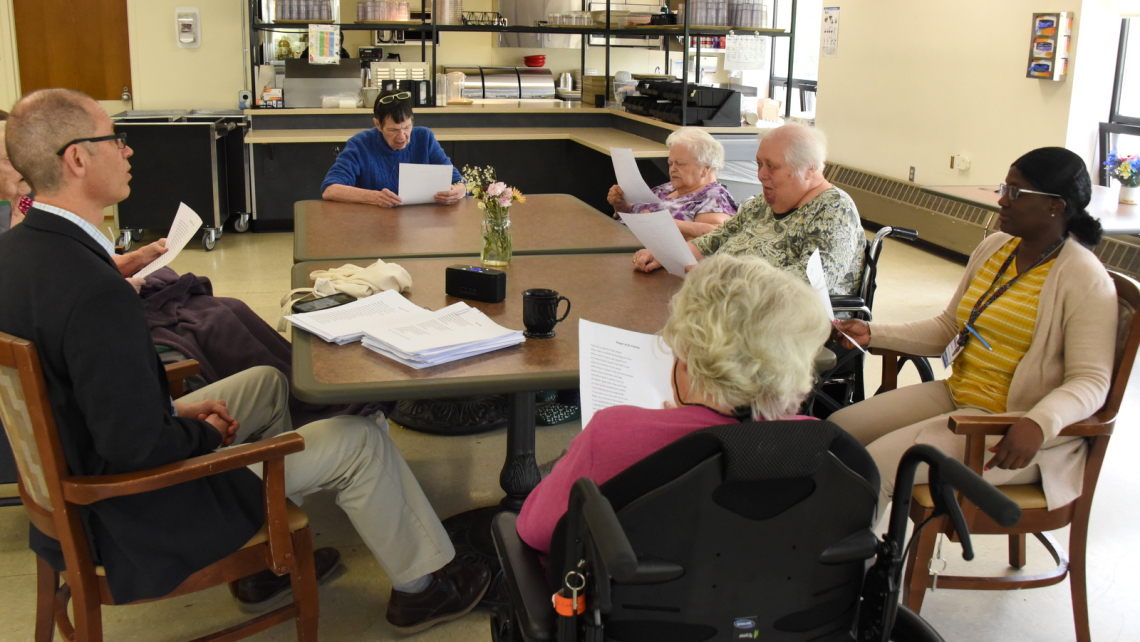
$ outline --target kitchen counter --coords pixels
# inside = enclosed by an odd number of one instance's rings
[[[433,128],[432,132],[439,141],[481,141],[486,140],[505,141],[570,140],[607,155],[611,147],[632,149],[636,158],[668,158],[668,149],[664,144],[612,128],[539,128],[531,127],[509,128]],[[342,143],[363,130],[357,129],[319,129],[291,130],[255,130],[246,135],[245,142],[249,144],[294,143]]]
[[[530,104],[526,101],[508,101],[496,100],[464,106],[414,108],[414,115],[431,118],[441,115],[469,115],[477,118],[484,115],[538,115],[555,117],[588,115],[618,118],[659,128],[667,134],[682,127],[655,119],[626,112],[621,109],[592,107],[578,101],[562,102],[555,106]],[[372,114],[372,110],[363,108],[345,109],[300,108],[296,109],[247,109],[245,113],[260,120],[260,117],[317,116],[350,116],[366,117]],[[701,127],[710,133],[722,134],[755,135],[774,127],[777,123],[763,123],[753,126],[729,127]]]

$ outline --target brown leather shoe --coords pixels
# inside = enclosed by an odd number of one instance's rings
[[[486,565],[480,561],[461,565],[452,563],[433,573],[431,584],[423,592],[411,594],[393,590],[389,601],[386,618],[396,631],[404,634],[420,632],[436,624],[458,618],[468,613],[479,603],[489,586],[491,575]]]
[[[238,602],[239,609],[246,613],[260,613],[284,604],[291,595],[291,584],[289,574],[278,576],[270,570],[265,570],[230,583],[231,592]],[[314,564],[318,583],[322,582],[330,577],[340,566],[341,557],[336,548],[326,547],[314,550]]]

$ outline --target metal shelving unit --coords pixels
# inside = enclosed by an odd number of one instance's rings
[[[772,29],[738,29],[730,27],[711,27],[690,25],[688,10],[683,25],[657,26],[645,26],[634,28],[610,28],[610,7],[607,2],[606,26],[564,26],[436,25],[422,11],[417,30],[415,23],[340,23],[341,30],[385,31],[400,27],[408,31],[419,31],[428,35],[431,43],[432,77],[436,72],[436,49],[440,46],[440,34],[448,32],[604,35],[606,39],[605,56],[606,94],[610,94],[610,38],[616,36],[674,36],[682,39],[677,51],[684,57],[681,81],[686,94],[689,83],[688,46],[693,36],[724,36],[738,32],[773,37],[770,77],[775,77],[775,38],[789,38],[787,74],[788,83],[785,93],[785,117],[790,117],[797,4],[798,0],[791,0],[791,18],[788,30]],[[250,44],[259,43],[250,47],[251,72],[259,64],[255,52],[261,48],[258,31],[307,31],[307,24],[286,24],[258,22],[259,0],[248,0],[251,19],[250,30]],[[671,49],[670,37],[664,38],[665,70],[669,69]],[[582,38],[580,67],[584,73],[587,42]],[[427,63],[427,41],[421,39],[421,59]],[[701,48],[699,38],[695,47],[696,64],[699,70]],[[682,104],[682,123],[687,121],[687,102]],[[772,0],[773,23],[777,14],[778,0]],[[436,0],[431,0],[431,15],[436,15]],[[432,82],[432,104],[435,102],[436,84]]]

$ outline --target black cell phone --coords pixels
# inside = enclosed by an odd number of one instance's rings
[[[300,301],[293,304],[292,309],[293,313],[305,313],[323,310],[339,306],[344,304],[353,302],[357,299],[350,295],[342,293],[332,295],[306,301]]]

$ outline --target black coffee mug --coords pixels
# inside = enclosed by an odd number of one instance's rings
[[[531,338],[550,338],[555,337],[554,326],[565,319],[569,314],[571,305],[570,301],[565,297],[560,296],[558,292],[550,289],[530,289],[523,292],[523,317],[525,329],[524,336]],[[566,310],[560,319],[557,315],[558,306],[562,300],[568,304]]]

